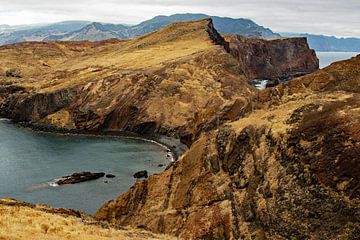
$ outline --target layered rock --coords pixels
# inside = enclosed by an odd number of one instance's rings
[[[358,92],[360,88],[360,55],[356,58],[335,64],[328,68],[288,83],[259,93],[257,109],[244,118],[225,124],[218,129],[204,134],[192,146],[188,152],[171,167],[162,173],[152,176],[146,181],[138,181],[129,191],[118,198],[105,204],[97,213],[98,219],[134,226],[140,225],[156,232],[168,233],[186,239],[356,239],[360,230],[360,193],[359,189],[360,169],[359,157],[360,153],[360,98]]]
[[[256,39],[252,39],[246,38],[240,35],[227,35],[226,40],[230,43],[231,53],[245,66],[245,73],[249,79],[266,79],[275,80],[292,78],[307,74],[319,69],[319,62],[316,56],[315,51],[309,48],[306,38],[283,38],[270,40]]]

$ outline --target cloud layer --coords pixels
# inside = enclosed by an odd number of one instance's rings
[[[164,1],[156,0],[134,0],[130,1],[114,0],[6,0],[0,0],[0,24],[26,24],[52,22],[67,20],[85,20],[118,23],[128,23],[133,24],[151,18],[156,15],[167,15],[177,13],[205,13],[211,15],[227,16],[237,18],[248,18],[277,32],[303,32],[342,36],[349,36],[360,37],[360,0],[345,0],[341,1],[335,0],[251,0],[224,0],[220,1],[210,0],[168,0]]]

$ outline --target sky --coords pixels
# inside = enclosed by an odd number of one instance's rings
[[[360,0],[261,0],[223,0],[219,1],[211,0],[169,0],[165,1],[155,0],[133,0],[129,1],[115,0],[0,0],[0,24],[7,24],[12,25],[42,23],[49,23],[68,20],[85,20],[102,22],[135,24],[158,15],[169,15],[177,13],[203,13],[211,15],[239,18],[249,18],[259,24],[270,28],[276,32],[286,32],[309,33],[332,35],[340,37],[360,37]]]

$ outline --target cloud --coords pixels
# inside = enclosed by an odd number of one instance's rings
[[[165,1],[155,0],[150,1],[146,0],[134,0],[130,1],[112,0],[37,0],[0,0],[0,24],[25,24],[45,22],[53,22],[67,20],[85,20],[118,23],[129,23],[134,24],[152,17],[156,15],[166,15],[189,12],[194,13],[204,13],[212,15],[227,16],[237,18],[249,18],[260,24],[270,28],[275,31],[280,32],[305,32],[341,36],[353,36],[360,37],[360,18],[358,14],[360,7],[360,0],[345,0],[341,1],[335,0],[255,0],[251,1],[245,0],[224,0],[220,1],[210,0],[169,0]]]

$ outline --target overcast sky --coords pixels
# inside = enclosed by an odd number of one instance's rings
[[[117,23],[125,23],[134,24],[158,15],[168,15],[176,13],[205,13],[211,15],[226,16],[236,18],[250,18],[259,24],[270,28],[276,32],[303,32],[341,36],[349,36],[360,37],[360,0],[237,0],[169,0],[165,1],[155,0],[133,0],[129,1],[115,0],[0,0],[0,24],[8,24],[12,25],[54,22],[68,20],[84,20]]]

